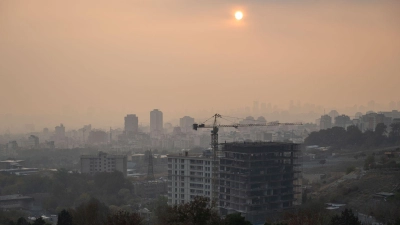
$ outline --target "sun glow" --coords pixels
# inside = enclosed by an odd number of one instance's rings
[[[241,11],[237,11],[236,13],[235,11],[235,16],[236,20],[241,20],[243,17],[243,13]]]

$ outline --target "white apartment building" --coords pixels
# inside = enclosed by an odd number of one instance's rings
[[[168,205],[188,203],[196,196],[201,196],[210,197],[211,196],[212,158],[211,154],[203,153],[205,154],[191,154],[187,152],[174,155],[168,155]]]
[[[127,175],[127,156],[125,155],[110,155],[106,153],[102,152],[99,152],[98,155],[81,155],[80,159],[81,163],[81,173],[85,173],[93,175],[94,174],[100,172],[109,172],[118,171],[122,172],[126,177]]]

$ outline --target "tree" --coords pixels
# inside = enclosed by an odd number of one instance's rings
[[[397,123],[393,123],[390,125],[391,129],[390,133],[389,134],[389,139],[392,144],[398,144],[400,141],[400,122],[395,122]]]
[[[47,225],[46,221],[41,217],[37,218],[32,224],[33,225]]]
[[[357,126],[353,125],[347,127],[346,134],[346,144],[349,146],[358,146],[362,144],[363,140],[363,135],[361,131]]]
[[[364,165],[364,169],[368,169],[372,168],[375,162],[375,157],[372,155],[368,156],[365,160]]]
[[[71,215],[68,211],[64,210],[62,210],[58,215],[57,225],[71,225],[73,224],[73,220]]]
[[[72,216],[73,220],[73,224],[78,225],[95,225],[104,224],[107,220],[107,219],[109,212],[109,208],[103,203],[96,199],[91,199],[88,203],[84,203],[79,206],[74,210],[71,211]]]
[[[166,214],[159,218],[160,224],[165,225],[184,225],[188,224],[193,225],[218,225],[222,222],[216,210],[210,207],[210,202],[208,198],[200,196],[196,196],[192,202],[172,206],[168,206]]]
[[[107,219],[106,225],[141,225],[143,220],[140,215],[136,213],[131,213],[124,211],[120,211],[116,213],[109,215]]]
[[[30,225],[28,221],[25,221],[27,220],[23,217],[22,217],[18,219],[16,225]]]
[[[332,219],[330,225],[363,225],[353,213],[351,209],[344,209],[346,210],[342,211],[341,216],[335,215]]]
[[[159,196],[155,202],[154,203],[152,209],[151,207],[151,211],[153,211],[156,217],[157,224],[161,224],[162,222],[160,219],[164,218],[168,215],[166,215],[168,207],[167,201],[168,203],[168,198],[164,196]]]
[[[321,160],[318,162],[322,165],[323,165],[327,162],[326,161],[325,159]]]
[[[229,214],[225,217],[224,222],[225,225],[253,225],[250,222],[245,219],[245,217],[241,216],[241,213],[232,213],[234,214]]]

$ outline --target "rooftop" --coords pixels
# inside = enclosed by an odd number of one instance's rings
[[[244,152],[245,153],[256,153],[265,152],[272,151],[270,152],[283,151],[298,151],[300,150],[299,146],[301,146],[299,144],[283,142],[233,142],[231,143],[224,143],[222,147],[222,151]]]
[[[0,201],[18,200],[33,200],[33,198],[28,196],[24,196],[20,194],[16,194],[12,195],[6,195],[0,196]]]
[[[170,158],[170,157],[177,158],[190,158],[197,159],[199,158],[206,159],[210,158],[211,160],[212,157],[207,156],[201,153],[190,153],[186,154],[184,153],[181,153],[177,154],[168,154],[167,157]]]

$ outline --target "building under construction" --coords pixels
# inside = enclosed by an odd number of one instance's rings
[[[263,142],[248,142],[244,143],[225,143],[222,147],[222,152],[223,156],[220,159],[219,184],[219,204],[220,210],[222,215],[239,212],[248,220],[254,224],[264,224],[269,214],[275,214],[284,210],[292,208],[295,205],[297,198],[300,194],[300,189],[301,163],[299,162],[300,150],[300,145],[291,143]]]

